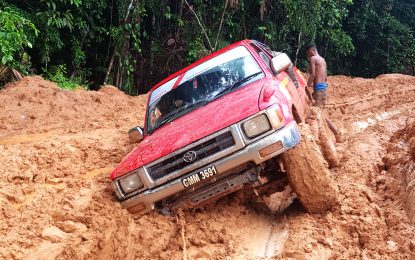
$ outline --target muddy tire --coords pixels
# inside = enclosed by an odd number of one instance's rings
[[[320,213],[329,209],[337,203],[338,194],[338,190],[336,185],[332,178],[327,166],[327,163],[323,157],[319,147],[314,138],[309,126],[306,124],[300,124],[299,128],[301,132],[302,140],[297,146],[285,152],[282,156],[282,158],[289,181],[291,186],[297,195],[298,199],[308,212],[313,213]]]
[[[339,161],[338,159],[336,145],[336,138],[333,133],[330,129],[326,121],[326,117],[321,109],[314,107],[309,108],[311,111],[310,116],[307,120],[308,125],[309,124],[315,140],[320,147],[322,153],[330,168],[337,166]]]

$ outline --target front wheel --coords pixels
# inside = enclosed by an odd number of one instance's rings
[[[323,212],[329,209],[337,203],[338,191],[336,184],[332,179],[326,162],[320,150],[318,145],[314,139],[313,134],[307,124],[299,124],[302,140],[297,146],[285,152],[282,156],[282,158],[289,181],[291,186],[297,195],[298,199],[308,212],[313,213],[318,213]]]

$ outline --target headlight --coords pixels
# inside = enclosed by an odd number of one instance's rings
[[[263,133],[267,132],[271,127],[268,119],[266,115],[262,114],[252,119],[247,121],[242,124],[243,129],[248,138],[253,138],[262,134]]]
[[[119,182],[121,188],[124,193],[127,194],[137,190],[143,188],[144,185],[137,171],[133,173],[120,179]]]

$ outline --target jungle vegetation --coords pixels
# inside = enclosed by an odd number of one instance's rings
[[[329,73],[368,77],[394,72],[414,74],[415,60],[415,1],[410,0],[198,0],[0,0],[0,67],[11,68],[23,74],[40,74],[68,88],[81,85],[94,89],[103,84],[112,84],[131,94],[145,93],[156,83],[173,72],[209,53],[242,39],[255,39],[263,42],[275,50],[286,52],[301,69],[307,70],[307,62],[304,52],[304,46],[314,42],[328,62]]]

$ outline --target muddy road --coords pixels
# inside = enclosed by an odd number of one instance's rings
[[[0,258],[5,259],[248,259],[415,259],[415,77],[393,74],[372,79],[350,78],[342,76],[329,77],[329,98],[327,110],[333,121],[343,132],[342,142],[338,143],[339,165],[330,171],[339,188],[339,204],[326,214],[308,214],[296,200],[282,213],[273,215],[258,206],[249,191],[235,193],[201,209],[188,210],[177,216],[163,216],[153,212],[140,218],[134,216],[123,210],[113,196],[108,174],[132,148],[126,133],[131,126],[142,125],[146,96],[130,97],[110,86],[103,87],[100,91],[65,91],[38,77],[27,77],[19,82],[11,84],[0,91],[0,241]]]

